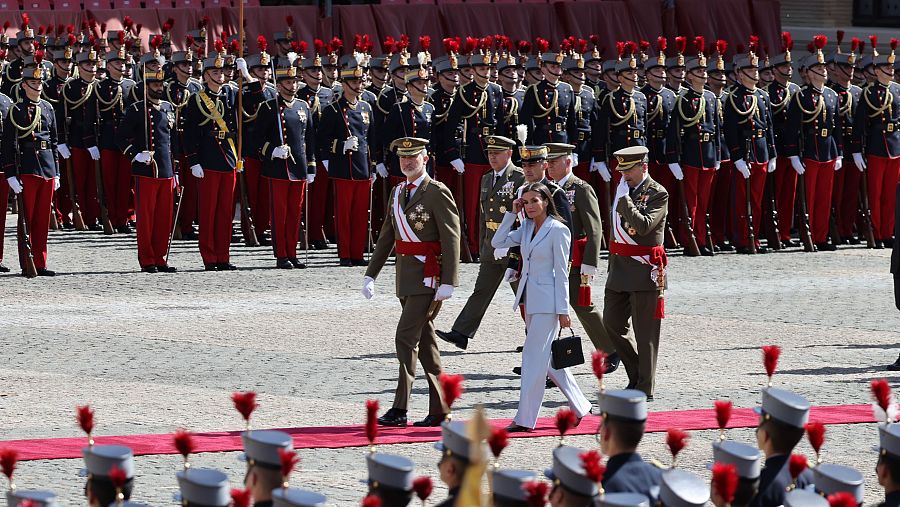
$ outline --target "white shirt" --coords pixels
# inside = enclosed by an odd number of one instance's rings
[[[411,199],[414,194],[421,186],[427,174],[428,173],[423,173],[419,178],[412,182],[407,181],[404,185],[412,184],[416,187],[408,191],[408,199]]]

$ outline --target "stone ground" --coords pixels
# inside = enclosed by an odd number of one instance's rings
[[[195,243],[176,243],[170,262],[181,270],[173,275],[139,273],[134,236],[51,232],[50,265],[60,276],[30,280],[11,275],[0,276],[2,347],[0,351],[0,439],[78,436],[80,432],[73,419],[75,405],[90,403],[97,412],[97,435],[173,432],[179,426],[195,431],[238,430],[243,426],[228,397],[235,390],[257,390],[261,407],[254,418],[256,428],[356,424],[364,419],[364,400],[375,398],[390,406],[396,370],[393,337],[399,306],[393,294],[393,267],[386,267],[378,281],[376,298],[368,302],[358,293],[364,268],[338,268],[334,249],[310,255],[311,270],[275,271],[269,250],[233,246],[233,260],[242,270],[228,273],[204,273]],[[795,389],[820,406],[869,402],[868,381],[885,376],[895,385],[900,377],[883,372],[900,347],[900,320],[892,299],[889,252],[847,247],[835,253],[805,254],[797,250],[758,256],[723,255],[693,259],[672,256],[659,362],[658,389],[651,411],[711,407],[713,399],[730,398],[738,408],[756,406],[764,379],[759,346],[778,343],[784,350],[775,383]],[[522,342],[523,328],[509,290],[501,289],[469,351],[445,350],[444,370],[466,376],[466,393],[458,403],[456,418],[467,418],[476,404],[483,403],[492,417],[512,418],[517,402],[518,379],[510,370],[520,362],[513,349]],[[333,505],[357,505],[364,492],[364,447],[335,450],[303,450],[301,467],[292,484],[325,492]],[[876,425],[829,425],[825,459],[855,466],[866,475],[866,503],[877,503],[880,493],[874,476]],[[16,477],[19,487],[53,487],[66,505],[82,503],[81,460],[23,462]],[[180,456],[137,457],[138,477],[134,499],[154,505],[172,505]],[[502,460],[503,466],[542,470],[549,465],[556,438],[513,439]],[[417,474],[430,474],[436,481],[435,499],[445,495],[436,473],[437,452],[428,444],[381,446],[382,451],[407,455],[417,462]],[[705,476],[715,431],[698,431],[679,463]],[[448,329],[471,291],[478,265],[463,265],[460,287],[436,320],[439,328]],[[243,479],[243,465],[235,452],[195,455],[193,465],[226,469],[235,484]],[[641,452],[668,464],[663,433],[647,435]],[[411,402],[410,418],[418,419],[427,413],[427,389],[419,378]],[[577,381],[595,399],[595,383],[588,364],[575,368]],[[565,401],[555,389],[547,394],[542,416],[551,416]],[[15,265],[14,215],[7,221],[7,265]],[[734,439],[753,443],[753,429],[729,431]],[[608,378],[610,387],[623,387],[628,382],[621,370]],[[592,447],[591,436],[569,438],[572,445]],[[596,299],[602,297],[602,275],[595,283]]]

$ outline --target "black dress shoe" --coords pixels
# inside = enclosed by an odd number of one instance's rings
[[[65,230],[75,230],[75,226],[73,223],[69,222],[65,222],[62,224],[62,228]]]
[[[547,376],[545,383],[545,389],[552,389],[557,387],[555,383],[548,377]]]
[[[378,424],[382,426],[399,427],[407,427],[407,418],[406,411],[394,408],[390,408],[385,414],[378,418]]]
[[[890,239],[885,239],[883,240],[883,244],[885,248],[893,248],[893,244],[895,240],[894,238],[888,238]]]
[[[204,266],[204,270],[207,271],[218,271],[218,264],[205,264]]]
[[[150,266],[146,266],[142,267],[141,271],[145,273],[157,273],[158,271],[157,267],[154,265],[148,265]]]
[[[522,353],[524,349],[524,347],[523,346],[519,346],[516,348],[516,352],[518,353]]]
[[[769,253],[769,251],[767,247],[758,246],[756,249],[757,253],[760,254],[765,254]]]
[[[116,228],[116,232],[124,234],[132,233],[133,232],[131,228],[131,227],[126,224],[127,225],[123,225]]]
[[[91,231],[101,231],[103,230],[103,226],[99,225],[101,224],[94,223],[94,224],[89,225],[88,229]]]
[[[47,277],[54,277],[56,274],[56,272],[45,268],[41,269],[38,269],[37,272],[38,276]]]
[[[276,267],[280,269],[293,269],[293,265],[292,264],[289,260],[288,258],[277,258],[276,263]]]
[[[361,259],[351,259],[351,262],[353,266],[361,267],[365,267],[369,264],[367,260]]]
[[[443,415],[429,415],[422,420],[414,423],[413,424],[414,427],[439,427],[446,418],[446,414]]]
[[[514,367],[512,370],[515,375],[521,375],[522,370],[521,367]]]
[[[181,239],[181,240],[188,241],[198,240],[198,234],[192,230],[187,232],[182,232]]]
[[[238,269],[235,265],[229,262],[230,263],[220,263],[217,265],[219,271],[234,271]]]
[[[736,250],[737,253],[740,254],[748,255],[753,253],[749,248],[745,247],[738,247]]]
[[[721,243],[717,245],[717,247],[720,251],[727,252],[731,252],[735,250],[734,246],[730,244],[726,243]]]
[[[654,396],[652,395],[647,395],[646,397],[646,401],[649,402],[655,401],[654,400]]]
[[[856,245],[860,244],[860,240],[856,237],[854,236],[851,236],[847,237],[842,237],[842,242],[846,244],[855,245]]]
[[[260,237],[257,239],[259,246],[270,246],[272,245],[271,240],[268,239],[263,237]]]
[[[892,364],[886,367],[886,370],[891,371],[900,371],[900,357],[898,357],[898,359]]]
[[[288,258],[289,261],[295,269],[306,269],[307,266],[304,263],[300,262],[298,258],[294,257],[292,258]]]
[[[575,422],[574,426],[576,429],[580,424],[585,416],[583,416],[576,419],[576,424]],[[591,415],[592,413],[592,409],[593,408],[589,409],[589,413],[585,415]]]
[[[615,371],[619,368],[621,360],[619,354],[616,352],[612,352],[614,353],[608,355],[607,360],[607,366],[605,370],[605,374],[609,374]]]
[[[881,240],[876,239],[874,243],[874,248],[877,249],[883,249],[883,244]]]
[[[688,257],[695,257],[699,255],[694,254],[688,250],[689,249],[685,247],[683,251],[683,256]]]
[[[158,271],[158,272],[165,273],[173,273],[177,272],[177,268],[167,265],[157,265],[156,267]]]
[[[0,264],[0,273],[5,273],[10,272],[10,268],[9,268],[1,263]]]
[[[701,246],[700,248],[699,246],[700,255],[703,256],[714,256],[714,252],[707,246]]]
[[[313,249],[318,250],[324,250],[328,248],[328,243],[324,240],[315,240],[310,243],[310,245]]]
[[[824,243],[818,243],[815,245],[818,250],[823,251],[835,251],[837,250],[836,246],[830,243],[826,242]]]
[[[629,381],[625,388],[627,390],[634,389],[636,385],[634,382]]]
[[[505,428],[508,433],[524,433],[533,432],[533,429],[518,425],[514,423],[512,423]]]
[[[352,261],[348,258],[341,258],[339,264],[342,267],[352,267],[353,265]]]
[[[465,335],[456,331],[452,330],[448,332],[440,331],[436,331],[436,335],[443,340],[452,344],[458,348],[466,351],[469,338]]]
[[[800,242],[798,240],[790,239],[789,240],[785,240],[781,241],[782,247],[787,248],[798,247],[800,246]]]

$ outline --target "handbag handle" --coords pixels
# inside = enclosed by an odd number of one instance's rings
[[[570,326],[568,329],[570,330],[571,336],[572,337],[574,338],[575,337],[573,328]],[[563,328],[560,328],[559,332],[558,333],[557,340],[562,337],[561,336]]]

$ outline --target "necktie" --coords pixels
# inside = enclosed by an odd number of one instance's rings
[[[408,201],[411,195],[411,193],[416,187],[417,186],[413,183],[408,183],[406,186],[406,201]]]

